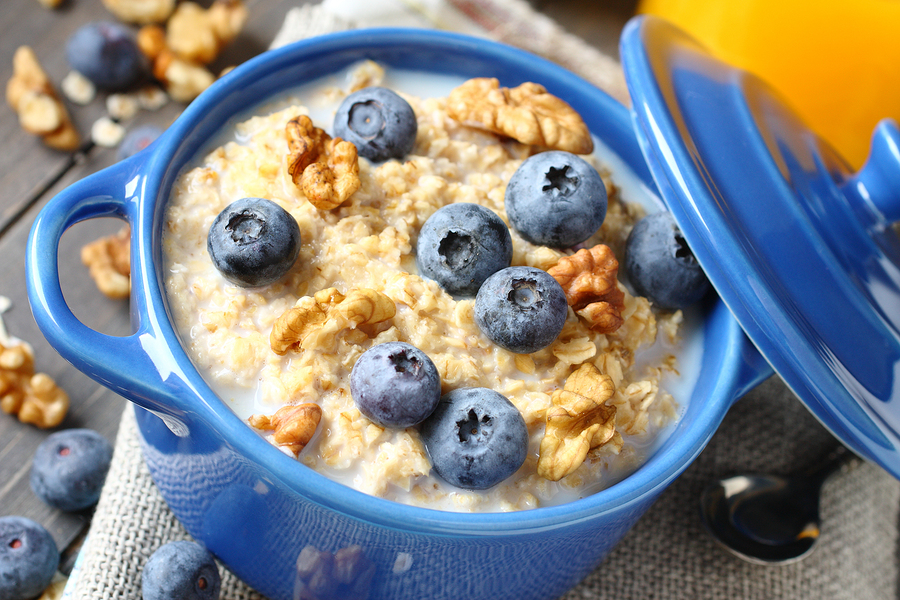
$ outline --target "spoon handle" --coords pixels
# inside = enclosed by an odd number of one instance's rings
[[[842,444],[838,444],[827,454],[823,461],[817,464],[806,472],[805,476],[817,484],[821,486],[828,477],[838,470],[844,465],[860,459]]]

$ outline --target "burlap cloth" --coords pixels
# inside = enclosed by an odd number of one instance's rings
[[[838,600],[886,600],[900,598],[898,575],[898,517],[900,513],[900,483],[878,467],[863,463],[845,468],[826,483],[822,499],[823,533],[813,554],[798,563],[778,567],[750,565],[722,551],[701,528],[698,505],[700,492],[711,479],[741,472],[785,473],[815,463],[835,442],[776,376],[759,386],[734,406],[704,452],[661,497],[596,571],[563,598],[567,600],[732,600],[815,599]],[[159,494],[142,459],[133,409],[125,411],[116,442],[113,463],[75,573],[67,590],[75,598],[139,600],[141,569],[153,551],[163,543],[188,537]],[[518,0],[434,0],[417,2],[417,13],[404,12],[414,26],[426,23],[485,35],[531,49],[567,66],[622,99],[622,78],[616,62],[565,32]],[[356,25],[341,16],[343,2],[325,2],[323,6],[306,6],[289,14],[284,28],[274,44]],[[261,598],[222,566],[224,599]],[[397,25],[397,14],[385,19]]]

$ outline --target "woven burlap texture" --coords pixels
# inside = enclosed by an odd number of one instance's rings
[[[731,410],[705,450],[680,478],[669,488],[595,572],[565,596],[563,600],[772,600],[776,599],[889,600],[898,598],[898,514],[900,510],[900,483],[878,467],[861,463],[843,470],[826,483],[822,499],[823,533],[813,554],[799,563],[777,567],[752,565],[726,554],[702,531],[697,500],[703,488],[715,478],[742,472],[786,473],[811,464],[826,453],[834,441],[776,376],[746,395]],[[167,542],[188,537],[159,494],[142,459],[133,409],[125,410],[116,443],[114,460],[83,551],[79,575],[74,586],[75,598],[139,600],[141,568],[155,549]],[[519,0],[447,0],[460,15],[478,15],[476,26],[488,37],[519,45],[558,62],[623,100],[622,75],[617,63],[566,32]],[[291,11],[275,44],[359,25],[320,11],[313,5]],[[222,566],[222,599],[230,600],[261,598]]]

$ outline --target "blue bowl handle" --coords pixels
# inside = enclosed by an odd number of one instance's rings
[[[102,334],[84,325],[72,312],[66,302],[60,285],[58,257],[60,238],[69,227],[84,220],[103,217],[118,217],[132,225],[132,259],[137,255],[135,251],[137,230],[135,223],[143,180],[141,169],[147,153],[143,152],[74,183],[53,198],[37,217],[30,232],[26,257],[26,283],[33,314],[41,331],[60,355],[90,377],[137,404],[162,416],[173,429],[177,429],[188,409],[185,401],[193,394],[185,394],[186,380],[158,330],[152,327],[153,321],[143,290],[132,288],[132,312],[136,332],[129,336],[119,337]],[[136,282],[135,264],[132,260],[132,282]]]

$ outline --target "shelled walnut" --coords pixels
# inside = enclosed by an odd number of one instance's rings
[[[140,50],[151,62],[153,75],[162,85],[171,98],[180,102],[190,102],[211,85],[217,79],[205,66],[185,60],[176,55],[167,45],[165,29],[157,25],[146,25],[139,30],[137,36],[137,43]]]
[[[13,75],[7,83],[6,96],[8,104],[16,111],[22,128],[30,133],[40,136],[47,145],[58,150],[71,151],[77,149],[80,143],[80,137],[72,122],[67,110],[31,48],[27,46],[19,46],[13,57]]]
[[[176,0],[102,0],[104,6],[120,20],[129,23],[141,25],[152,23],[163,23],[171,15],[175,7]]]
[[[616,331],[624,323],[621,314],[624,307],[624,292],[619,288],[617,279],[618,262],[610,248],[601,243],[589,249],[581,249],[573,255],[561,258],[548,272],[562,287],[566,295],[567,302],[575,312],[589,323],[592,330],[606,334]]]
[[[248,16],[248,12],[242,0],[215,0],[208,9],[190,1],[180,2],[166,25],[166,41],[168,48],[183,60],[198,64],[208,64],[216,58],[222,49],[234,40],[243,28]]]
[[[340,138],[332,138],[320,128],[314,126],[310,118],[304,114],[289,121],[284,132],[288,143],[288,171],[293,181],[315,207],[324,210],[330,210],[339,206],[357,191],[361,185],[357,150],[355,145]]]
[[[115,234],[101,238],[84,246],[81,251],[81,259],[84,265],[89,268],[89,272],[99,290],[108,297],[115,299],[128,298],[130,291],[130,227],[126,226]]]
[[[318,405],[313,403],[306,403],[296,406],[284,406],[271,416],[261,415],[252,415],[247,421],[253,428],[269,431],[274,431],[273,441],[279,446],[287,448],[296,456],[300,453],[313,437],[321,419],[322,411]]]

